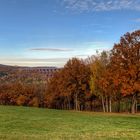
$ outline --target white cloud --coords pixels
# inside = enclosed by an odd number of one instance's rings
[[[133,20],[136,22],[140,22],[140,18],[137,18]]]
[[[23,66],[54,66],[61,67],[67,62],[69,58],[49,58],[45,59],[31,58],[11,58],[7,59],[0,59],[0,64],[12,65]]]
[[[122,9],[127,10],[138,10],[139,12],[140,8],[140,0],[63,0],[63,4],[65,7],[65,8],[75,11],[83,12],[86,11],[86,12],[93,11],[103,11],[120,10]]]

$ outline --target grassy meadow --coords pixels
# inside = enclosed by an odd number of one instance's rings
[[[0,106],[0,140],[109,140],[113,139],[118,140],[120,139],[125,140],[140,140],[140,114],[135,115],[125,114],[109,114],[89,112],[84,112],[66,111],[36,108],[24,107],[2,106]]]

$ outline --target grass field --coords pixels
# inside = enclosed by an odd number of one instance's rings
[[[36,108],[22,107],[0,106],[0,140],[103,140],[117,139],[132,140],[140,140],[140,115],[113,114],[109,114],[97,113],[67,111],[55,110],[42,109]]]

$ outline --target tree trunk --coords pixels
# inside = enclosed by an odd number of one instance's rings
[[[101,99],[102,97],[102,102],[103,112],[105,112],[105,108],[104,97],[102,95]]]
[[[70,100],[68,96],[67,98],[68,102],[68,108],[70,111],[71,107]]]
[[[131,111],[132,114],[136,113],[136,94],[134,94],[132,98]]]
[[[120,110],[121,100],[119,98],[118,103],[117,111],[120,112],[121,108]]]
[[[106,111],[107,113],[109,109],[108,108],[108,98],[106,96]]]
[[[137,99],[136,101],[136,114],[137,112]]]
[[[75,95],[75,110],[78,110],[78,101],[77,92]]]
[[[112,108],[111,97],[109,97],[109,112],[112,112]]]

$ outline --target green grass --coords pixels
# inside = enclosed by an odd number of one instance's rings
[[[108,114],[88,112],[80,112],[68,111],[54,110],[44,109],[25,107],[0,106],[0,140],[103,140],[109,140],[113,139],[118,140],[122,139],[127,140],[140,140],[140,115],[115,114]]]

